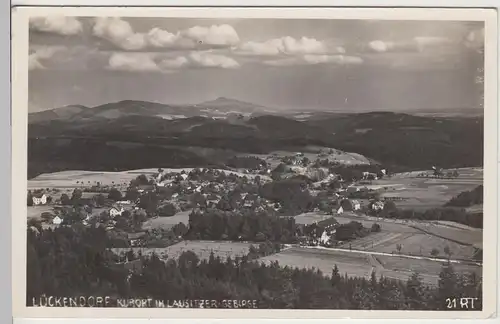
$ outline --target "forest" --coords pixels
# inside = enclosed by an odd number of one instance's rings
[[[207,260],[200,260],[192,251],[185,252],[177,259],[171,259],[164,262],[154,255],[150,257],[135,255],[132,262],[120,263],[119,257],[107,250],[108,238],[104,228],[59,227],[54,230],[28,229],[27,262],[27,306],[32,305],[33,299],[42,295],[71,297],[97,295],[113,298],[149,298],[169,300],[176,299],[225,299],[256,300],[259,308],[290,309],[343,309],[392,310],[446,310],[446,300],[449,296],[460,297],[479,297],[475,310],[481,309],[482,284],[480,278],[473,274],[456,274],[451,263],[444,264],[437,287],[424,286],[417,272],[406,282],[372,275],[370,279],[347,276],[341,273],[336,265],[332,266],[332,272],[327,274],[313,269],[300,269],[280,266],[277,262],[267,265],[254,260],[258,251],[253,251],[253,257],[244,256],[222,260],[212,254]],[[130,269],[129,264],[141,265]]]

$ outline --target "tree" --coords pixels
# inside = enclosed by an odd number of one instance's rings
[[[72,193],[71,200],[72,202],[76,202],[82,198],[83,194],[82,190],[78,189],[74,189],[74,191]]]
[[[381,230],[381,228],[379,224],[378,223],[374,223],[371,228],[371,232],[380,232]]]
[[[60,200],[62,205],[69,205],[71,203],[70,199],[68,195],[64,193],[63,195],[62,193]]]
[[[439,250],[435,248],[433,248],[430,253],[431,255],[431,256],[435,257],[439,255]]]
[[[109,191],[108,198],[109,199],[114,201],[118,201],[122,200],[122,196],[121,192],[117,189],[116,188],[113,188]]]
[[[99,195],[95,195],[93,198],[95,202],[96,206],[100,207],[104,206],[106,200],[105,199],[104,195],[102,194],[97,194]]]
[[[451,263],[449,261],[447,264],[443,265],[442,269],[439,275],[438,288],[436,299],[438,301],[438,305],[445,309],[446,305],[445,304],[446,299],[451,297],[456,296],[460,293],[457,288],[457,276]]]
[[[383,211],[388,212],[395,211],[397,209],[396,204],[391,200],[387,200],[389,201],[385,201],[384,204]]]
[[[160,217],[168,217],[173,216],[175,215],[177,211],[175,205],[172,204],[172,203],[168,203],[162,206],[158,209],[158,213]]]
[[[401,254],[402,246],[401,244],[396,244],[396,248],[399,254],[400,252]]]
[[[452,253],[450,249],[449,246],[445,246],[443,250],[443,252],[448,256],[448,260],[449,258],[450,260]]]
[[[125,195],[125,199],[130,201],[135,202],[140,196],[140,194],[138,190],[134,188],[129,188],[126,193]]]
[[[157,210],[158,204],[158,198],[155,192],[148,192],[140,197],[139,206],[141,208],[145,210],[150,214],[155,214]]]
[[[27,206],[33,206],[33,196],[31,191],[28,191],[27,200]]]
[[[406,295],[407,303],[410,309],[421,309],[424,303],[424,287],[420,275],[417,273],[413,273],[406,283],[406,288],[407,292]]]

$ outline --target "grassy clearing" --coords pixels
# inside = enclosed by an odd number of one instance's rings
[[[140,250],[143,255],[150,255],[154,253],[160,257],[166,259],[177,259],[183,252],[192,251],[201,259],[208,259],[212,251],[216,257],[218,256],[225,260],[229,256],[233,258],[237,256],[243,256],[247,254],[252,243],[232,242],[202,241],[183,241],[165,248],[131,248],[137,254]],[[116,248],[111,250],[117,254],[126,253],[131,249],[129,248]],[[253,245],[258,246],[255,242]]]
[[[442,266],[446,263],[442,262],[428,260],[412,259],[394,256],[377,256],[377,259],[387,271],[417,272],[421,274],[425,274],[429,275],[438,276],[442,268]],[[482,267],[473,265],[461,264],[455,264],[454,262],[453,267],[455,271],[461,273],[470,272],[474,272],[481,273]]]
[[[189,215],[191,212],[191,210],[186,211],[180,212],[175,215],[171,217],[161,217],[150,219],[143,223],[143,229],[147,230],[159,228],[167,230],[180,223],[187,225],[189,224]]]
[[[396,201],[396,205],[401,208],[423,209],[439,207],[443,205],[455,196],[464,191],[472,190],[483,183],[483,174],[481,169],[471,168],[467,169],[459,169],[460,176],[455,179],[446,179],[420,178],[416,177],[420,172],[415,172],[403,174],[399,174],[381,180],[373,181],[371,187],[375,189],[381,190],[381,196],[387,198],[402,198],[405,200]]]
[[[443,226],[413,226],[416,228],[431,235],[435,236],[452,241],[456,242],[463,245],[471,245],[481,243],[483,240],[483,235],[482,231],[475,231],[464,229],[460,229],[455,227]]]
[[[260,260],[266,263],[270,263],[276,261],[283,266],[288,266],[294,268],[313,268],[318,269],[325,275],[330,275],[335,264],[337,265],[341,274],[345,274],[346,273],[351,276],[368,277],[372,268],[366,255],[337,251],[321,250],[293,247],[282,252],[261,258]]]
[[[299,224],[309,225],[318,222],[328,219],[332,218],[333,217],[337,219],[335,216],[325,214],[310,212],[312,213],[305,213],[295,216],[294,217],[296,223]]]
[[[41,214],[45,212],[51,212],[53,211],[53,207],[52,206],[42,205],[40,206],[28,206],[27,209],[27,218],[29,219],[33,218],[35,219],[39,219],[41,218]]]

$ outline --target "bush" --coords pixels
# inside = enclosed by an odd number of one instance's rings
[[[123,199],[121,192],[115,188],[112,188],[109,193],[108,195],[108,199],[115,201],[119,201]]]
[[[379,232],[381,231],[381,227],[378,223],[374,223],[371,228],[371,232]]]
[[[173,204],[169,203],[167,203],[159,208],[158,211],[160,217],[170,217],[175,215],[177,211],[176,208]]]

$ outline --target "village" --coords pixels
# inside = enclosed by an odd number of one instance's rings
[[[123,258],[131,251],[159,253],[166,258],[177,255],[191,246],[205,257],[214,252],[225,257],[249,253],[250,246],[272,240],[270,234],[259,229],[252,234],[230,237],[209,235],[214,217],[264,217],[268,219],[293,219],[290,236],[278,238],[283,247],[274,253],[262,255],[262,261],[275,260],[294,266],[299,266],[294,258],[282,260],[281,255],[293,252],[297,249],[324,248],[336,251],[386,253],[390,255],[431,257],[443,260],[452,256],[473,261],[482,247],[476,248],[477,241],[481,241],[480,233],[470,241],[454,243],[454,237],[463,235],[451,229],[438,244],[440,249],[419,246],[419,251],[412,250],[410,241],[425,232],[415,229],[420,226],[431,232],[428,228],[440,228],[441,224],[420,219],[399,219],[397,206],[412,198],[404,195],[405,190],[390,181],[452,181],[459,177],[457,170],[445,172],[438,168],[405,174],[391,174],[382,166],[358,165],[347,166],[324,162],[319,158],[313,162],[301,153],[291,155],[270,157],[275,163],[263,160],[248,168],[215,169],[211,168],[138,170],[129,173],[130,181],[114,181],[108,182],[76,180],[72,189],[67,183],[61,188],[33,188],[28,193],[28,215],[38,215],[27,220],[30,229],[36,231],[36,227],[53,228],[64,226],[85,226],[104,227],[111,239],[111,249]],[[193,224],[196,215],[209,222],[198,230]],[[347,264],[345,271],[352,272],[353,264]],[[309,258],[314,255],[315,250],[307,250]],[[434,282],[436,278],[432,273],[428,282]],[[238,241],[245,246],[232,248]],[[370,264],[369,269],[381,269]],[[331,260],[325,267],[331,267]]]

